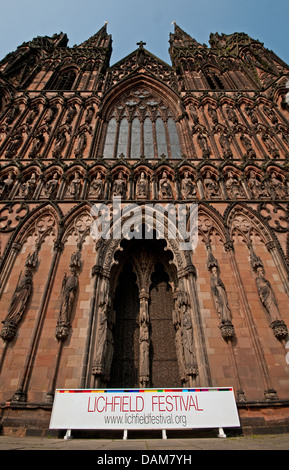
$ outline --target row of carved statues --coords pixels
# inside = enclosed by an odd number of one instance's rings
[[[57,130],[53,130],[53,143],[51,149],[46,151],[45,147],[51,139],[51,125],[57,114],[57,107],[48,109],[42,124],[31,132],[30,125],[37,116],[38,108],[34,108],[28,113],[25,124],[18,125],[7,142],[6,138],[10,131],[8,124],[12,124],[17,115],[17,110],[10,110],[0,128],[0,143],[2,155],[6,160],[26,155],[30,158],[43,158],[45,153],[49,152],[49,158],[63,158],[72,138],[74,139],[74,156],[81,159],[87,149],[92,133],[91,123],[95,110],[93,106],[88,107],[83,123],[76,132],[72,130],[71,124],[77,113],[75,105],[70,105],[67,110],[65,119]],[[258,132],[253,135],[243,122],[242,126],[233,107],[228,107],[226,113],[229,119],[238,130],[240,145],[238,151],[233,141],[234,130],[228,128],[219,122],[216,108],[209,105],[208,113],[216,129],[217,126],[219,136],[217,146],[220,145],[220,158],[238,158],[246,156],[248,158],[264,158],[264,152],[272,158],[278,158],[282,155],[288,153],[289,137],[288,122],[279,122],[276,112],[268,106],[263,107],[264,113],[270,122],[269,127],[265,124],[260,124]],[[212,137],[208,134],[206,122],[201,124],[195,106],[190,105],[190,116],[193,122],[192,140],[198,147],[202,157],[219,158],[212,146]],[[246,111],[252,123],[259,124],[254,107],[246,107]],[[274,133],[272,133],[272,125],[277,126],[278,142],[276,141]],[[139,154],[134,157],[139,159]]]
[[[12,170],[0,179],[0,196],[2,200],[11,199],[15,197],[28,200],[43,198],[60,200],[64,198],[83,199],[87,198],[94,199],[107,199],[114,196],[124,199],[155,199],[168,200],[181,199],[185,200],[206,198],[211,199],[236,199],[240,198],[249,199],[269,198],[281,199],[289,195],[289,188],[287,180],[281,172],[272,170],[262,178],[261,174],[254,169],[250,169],[243,178],[232,169],[227,170],[221,178],[212,170],[206,169],[197,180],[189,170],[184,171],[180,178],[174,179],[170,171],[164,170],[157,176],[148,174],[143,170],[132,179],[121,169],[108,179],[101,170],[92,177],[88,178],[79,171],[75,171],[65,177],[63,177],[56,171],[45,177],[40,176],[37,172],[33,172],[25,178],[18,178]]]

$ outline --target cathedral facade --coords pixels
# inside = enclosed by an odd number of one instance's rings
[[[1,335],[0,383],[1,433],[47,432],[56,388],[109,388],[234,387],[242,427],[244,431],[255,428],[289,430],[289,363],[287,359],[289,314],[289,104],[288,94],[289,66],[261,43],[243,33],[210,35],[209,46],[200,44],[175,24],[169,39],[170,66],[150,53],[143,42],[127,57],[110,66],[112,39],[105,26],[87,41],[69,48],[66,34],[36,38],[20,46],[0,62],[0,293]],[[185,244],[180,222],[182,212],[186,234],[194,228],[195,244]]]

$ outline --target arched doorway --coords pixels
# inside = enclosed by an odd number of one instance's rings
[[[113,330],[114,342],[114,355],[111,368],[109,387],[178,387],[182,386],[175,343],[175,329],[173,321],[173,315],[174,303],[173,292],[176,287],[176,278],[173,274],[174,267],[169,263],[171,257],[169,252],[164,250],[165,242],[160,240],[140,241],[133,240],[123,242],[123,250],[116,255],[118,263],[117,268],[118,272],[116,284],[113,288],[112,294],[115,313],[115,325]]]

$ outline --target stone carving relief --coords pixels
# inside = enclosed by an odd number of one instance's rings
[[[171,183],[168,177],[168,175],[166,171],[165,170],[162,174],[162,176],[159,181],[159,195],[160,199],[172,199],[173,197],[173,193]]]
[[[243,189],[240,184],[238,178],[234,174],[232,171],[228,171],[226,179],[225,182],[225,186],[230,199],[234,200],[240,198],[244,198],[245,196]]]
[[[265,276],[265,272],[264,268],[263,263],[259,257],[255,253],[252,247],[252,244],[249,244],[250,258],[252,268],[256,275],[255,281],[260,300],[262,304],[267,312],[269,316],[270,321],[270,325],[276,338],[281,341],[286,339],[288,335],[288,330],[286,325],[282,319],[280,313],[279,308],[275,294],[270,282]]]
[[[7,199],[9,196],[11,192],[14,182],[15,176],[13,172],[9,172],[7,176],[0,182],[0,198],[3,199]]]
[[[181,192],[183,199],[191,199],[196,198],[197,194],[197,191],[194,183],[188,171],[185,171],[183,177],[181,181]]]
[[[219,327],[221,332],[222,337],[226,340],[231,340],[234,338],[235,334],[234,328],[232,322],[232,318],[231,311],[229,306],[228,301],[225,285],[220,277],[220,269],[217,261],[213,255],[211,249],[211,247],[208,243],[207,248],[208,252],[207,257],[207,267],[210,273],[210,282],[211,290],[214,301],[219,318],[220,323]]]
[[[101,173],[99,172],[98,172],[95,178],[91,181],[89,191],[89,196],[90,196],[96,199],[101,199],[102,195],[103,197],[104,184]]]
[[[203,181],[204,188],[205,190],[205,194],[207,199],[211,199],[220,197],[220,192],[219,185],[213,176],[213,173],[210,171],[206,171]]]

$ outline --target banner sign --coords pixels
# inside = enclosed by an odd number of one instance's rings
[[[104,429],[136,430],[141,429],[177,429],[239,427],[240,425],[233,388],[218,388],[178,389],[171,389],[96,389],[92,390],[84,389],[67,390],[63,389],[56,390],[50,424],[50,429]]]

